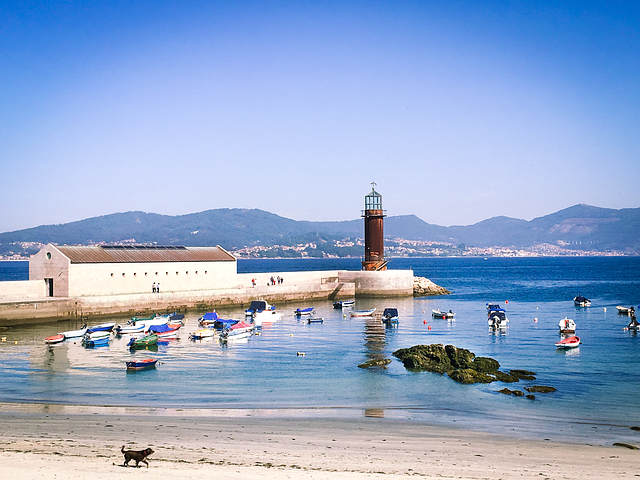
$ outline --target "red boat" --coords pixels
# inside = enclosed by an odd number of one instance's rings
[[[55,344],[64,341],[65,337],[63,334],[58,334],[45,338],[45,343],[50,344]]]
[[[577,347],[579,346],[581,342],[579,337],[575,336],[572,336],[555,343],[556,348],[572,348]]]

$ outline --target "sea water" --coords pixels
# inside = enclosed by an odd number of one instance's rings
[[[386,327],[374,320],[349,316],[349,310],[335,310],[329,300],[302,301],[276,305],[285,314],[280,322],[263,326],[260,335],[225,345],[214,340],[190,341],[187,334],[199,328],[196,321],[203,312],[189,313],[179,339],[162,342],[156,351],[128,351],[126,337],[114,339],[108,347],[85,349],[78,339],[47,347],[42,339],[60,331],[79,328],[78,321],[5,329],[0,333],[7,340],[0,343],[0,401],[210,409],[259,409],[277,414],[350,416],[365,415],[455,426],[524,437],[565,439],[604,444],[616,441],[637,441],[638,434],[628,428],[640,424],[637,402],[640,391],[639,340],[636,333],[624,330],[630,317],[617,315],[615,305],[636,306],[640,303],[640,257],[542,258],[432,258],[392,259],[389,268],[412,269],[417,276],[424,276],[449,289],[453,294],[439,297],[357,299],[355,309],[397,307],[401,316],[398,327]],[[456,383],[443,374],[409,372],[391,354],[399,348],[432,343],[451,344],[500,361],[501,370],[524,369],[536,372],[536,381],[466,385]],[[284,260],[239,260],[238,272],[279,272],[287,282],[286,271],[358,269],[359,259]],[[582,345],[576,349],[558,350],[553,344],[560,339],[557,323],[566,316],[575,320]],[[507,310],[510,326],[499,334],[488,329],[486,307],[488,303],[499,303]],[[0,262],[0,280],[25,279],[29,272],[27,262]],[[554,386],[556,393],[536,393],[534,400],[497,393],[501,388],[518,389],[533,385]],[[158,357],[158,368],[132,374],[125,371],[126,360]],[[312,306],[324,323],[309,323],[292,315],[294,309]],[[370,359],[393,359],[387,368],[362,369],[357,366]],[[455,321],[431,318],[431,310],[437,308],[456,312]],[[243,308],[217,308],[223,318],[244,318]],[[592,300],[591,308],[575,308],[572,300],[578,293]],[[115,317],[116,321],[126,324],[127,318]]]

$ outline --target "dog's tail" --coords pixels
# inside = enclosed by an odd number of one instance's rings
[[[121,452],[124,453],[125,449],[124,451],[125,446],[123,445],[121,448]]]

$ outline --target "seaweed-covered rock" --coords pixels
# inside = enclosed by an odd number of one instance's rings
[[[455,381],[459,383],[469,384],[476,383],[490,383],[496,379],[487,374],[468,368],[463,369],[458,369],[448,372],[449,377]]]
[[[625,443],[621,442],[616,442],[612,445],[615,446],[622,447],[634,450],[639,450],[639,447],[635,445]]]
[[[502,389],[498,391],[498,393],[502,393],[507,395],[511,395],[512,394],[512,390],[509,389],[505,387],[505,388]]]
[[[445,345],[445,351],[451,364],[455,369],[468,369],[473,368],[472,366],[475,358],[475,354],[470,351],[466,349],[456,347],[452,345]]]
[[[363,368],[364,369],[374,367],[387,367],[385,366],[392,362],[391,361],[390,359],[373,359],[358,365],[359,368]]]
[[[528,399],[533,400],[535,399],[535,395],[529,394],[525,396]]]
[[[513,395],[518,396],[524,396],[524,392],[523,392],[519,390],[513,390]]]
[[[636,431],[640,431],[640,426],[631,426],[630,429]]]
[[[507,373],[499,371],[494,371],[496,372],[489,372],[489,374],[495,377],[496,381],[499,381],[505,383],[512,383],[517,382],[520,380],[519,379]]]
[[[498,361],[488,357],[475,357],[472,364],[471,368],[472,368],[480,372],[487,373],[493,373],[498,371],[500,364]]]
[[[530,387],[525,387],[525,391],[526,390],[531,393],[548,393],[556,391],[556,388],[547,386],[532,386]]]
[[[534,380],[537,378],[535,377],[536,373],[530,371],[518,369],[512,369],[508,371],[510,375],[516,378],[524,380]]]
[[[428,371],[442,374],[454,369],[453,368],[445,350],[444,344],[432,344],[430,345],[418,345],[411,347],[397,350],[392,354],[400,360],[407,369],[413,371]]]

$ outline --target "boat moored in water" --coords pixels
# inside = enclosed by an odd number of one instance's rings
[[[591,306],[591,301],[585,297],[581,295],[577,295],[579,296],[574,297],[574,305],[580,307],[587,307]]]
[[[574,348],[579,346],[581,342],[580,338],[576,336],[570,336],[555,343],[556,348]]]
[[[157,345],[158,338],[158,334],[151,334],[145,336],[141,338],[136,338],[132,337],[127,345],[130,349],[143,348],[152,345]]]
[[[355,310],[350,313],[351,317],[358,317],[373,316],[376,310],[376,308],[372,308],[374,309],[364,310]]]
[[[439,309],[436,309],[432,310],[432,317],[435,318],[450,319],[454,319],[455,315],[455,313],[450,310],[448,312],[444,312]]]
[[[576,324],[573,320],[566,317],[565,318],[559,321],[559,330],[561,334],[571,333],[575,333],[576,328]]]
[[[87,324],[85,323],[80,329],[71,331],[61,332],[60,334],[64,335],[65,339],[72,338],[82,337],[87,331]]]
[[[302,309],[298,308],[294,311],[294,315],[297,316],[310,315],[314,312],[314,308],[312,307]]]
[[[387,324],[395,324],[399,323],[399,316],[397,308],[385,308],[382,315],[382,322],[386,323]]]
[[[223,330],[220,335],[221,340],[225,341],[246,338],[252,335],[255,325],[241,321],[240,321]]]
[[[626,315],[630,316],[635,315],[635,309],[633,306],[629,307],[616,306],[616,307],[618,314],[622,315]]]
[[[111,330],[115,327],[116,323],[117,322],[108,322],[102,324],[96,325],[88,328],[86,332],[87,333],[92,333],[102,331],[106,331],[111,332]]]
[[[111,336],[101,336],[96,338],[92,338],[85,335],[82,341],[83,345],[88,348],[92,348],[96,347],[107,346],[111,343]]]
[[[487,304],[488,319],[488,323],[489,327],[495,330],[507,328],[509,321],[506,315],[506,311],[499,306],[499,304]]]
[[[333,303],[333,308],[338,309],[350,307],[353,307],[355,303],[355,300],[343,300],[341,301],[337,301]]]
[[[156,367],[157,359],[141,359],[143,360],[127,361],[126,366],[127,370],[141,370],[148,369]]]
[[[213,328],[203,328],[205,329],[200,329],[196,331],[189,334],[189,338],[192,340],[201,340],[207,338],[211,338],[215,336],[217,331]]]
[[[44,339],[44,342],[48,344],[55,344],[63,342],[65,340],[65,336],[62,334],[55,334],[57,335],[50,336]]]

